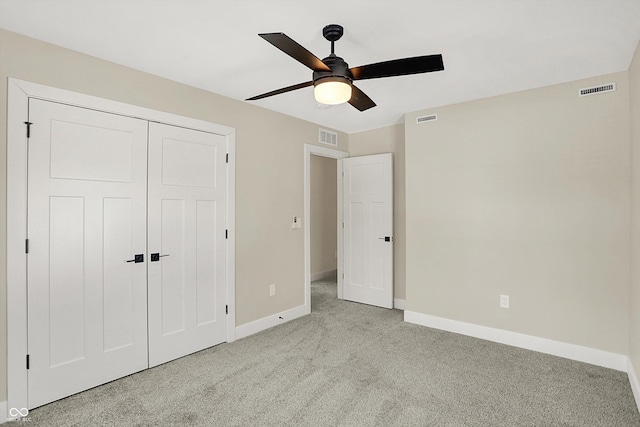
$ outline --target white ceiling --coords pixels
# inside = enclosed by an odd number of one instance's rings
[[[344,37],[336,43],[336,53],[353,66],[412,56],[442,53],[445,66],[444,72],[362,81],[356,84],[377,103],[376,107],[361,113],[347,104],[322,108],[315,104],[312,87],[252,102],[256,105],[350,133],[401,123],[404,113],[615,72],[627,70],[640,37],[640,0],[315,0],[0,0],[0,27],[153,74],[240,100],[275,89],[311,80],[311,71],[259,37],[258,33],[282,31],[322,59],[330,53],[330,44],[322,37],[321,30],[328,23],[338,23],[345,27]]]

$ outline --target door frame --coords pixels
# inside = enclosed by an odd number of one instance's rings
[[[337,222],[338,226],[337,235],[338,250],[337,267],[337,280],[338,298],[342,299],[343,241],[342,216],[342,163],[340,159],[349,157],[349,153],[342,151],[331,149],[310,144],[304,144],[304,236],[305,292],[305,314],[311,314],[311,276],[310,257],[311,249],[310,198],[310,171],[311,155],[315,155],[335,159],[337,160]]]
[[[235,341],[235,138],[236,132],[234,128],[200,120],[52,87],[16,79],[8,78],[7,140],[7,347],[7,408],[28,408],[28,378],[26,366],[28,322],[27,305],[27,256],[25,252],[25,244],[27,225],[27,143],[25,123],[28,119],[28,108],[29,98],[34,98],[156,122],[218,134],[226,137],[229,160],[227,170],[227,189],[226,227],[230,233],[226,243],[226,298],[229,309],[227,324],[227,342]]]

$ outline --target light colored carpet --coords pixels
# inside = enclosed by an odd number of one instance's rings
[[[640,417],[625,373],[463,336],[404,323],[402,311],[383,309],[337,300],[335,282],[315,282],[312,286],[312,314],[230,344],[223,344],[64,399],[31,411],[29,426],[425,426],[640,426]]]

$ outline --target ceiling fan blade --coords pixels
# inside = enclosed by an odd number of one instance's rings
[[[246,101],[250,101],[257,100],[276,95],[299,89],[313,85],[312,81],[302,83],[283,88],[269,92],[259,95],[246,99]]]
[[[368,109],[376,106],[375,102],[370,99],[367,95],[354,85],[352,85],[352,94],[351,98],[348,102],[360,111],[364,111]]]
[[[331,69],[312,53],[283,33],[267,33],[258,35],[282,51],[314,71],[331,71]]]
[[[393,60],[356,67],[350,69],[354,80],[358,80],[387,77],[407,75],[444,70],[444,66],[441,53],[435,55],[431,55],[415,57]]]

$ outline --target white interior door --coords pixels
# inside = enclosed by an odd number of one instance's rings
[[[28,175],[28,346],[30,366],[28,371],[29,409],[143,369],[147,368],[147,326],[146,263],[127,262],[146,251],[146,172],[147,122],[140,120],[33,99],[29,102],[29,119],[32,123],[29,142]]]
[[[225,284],[225,269],[226,137],[218,135],[150,122],[149,132],[148,245],[150,255],[149,270],[149,361],[150,367],[226,341]]]
[[[393,192],[392,153],[348,158],[342,160],[344,176],[343,183],[344,235],[343,299],[393,309]]]

